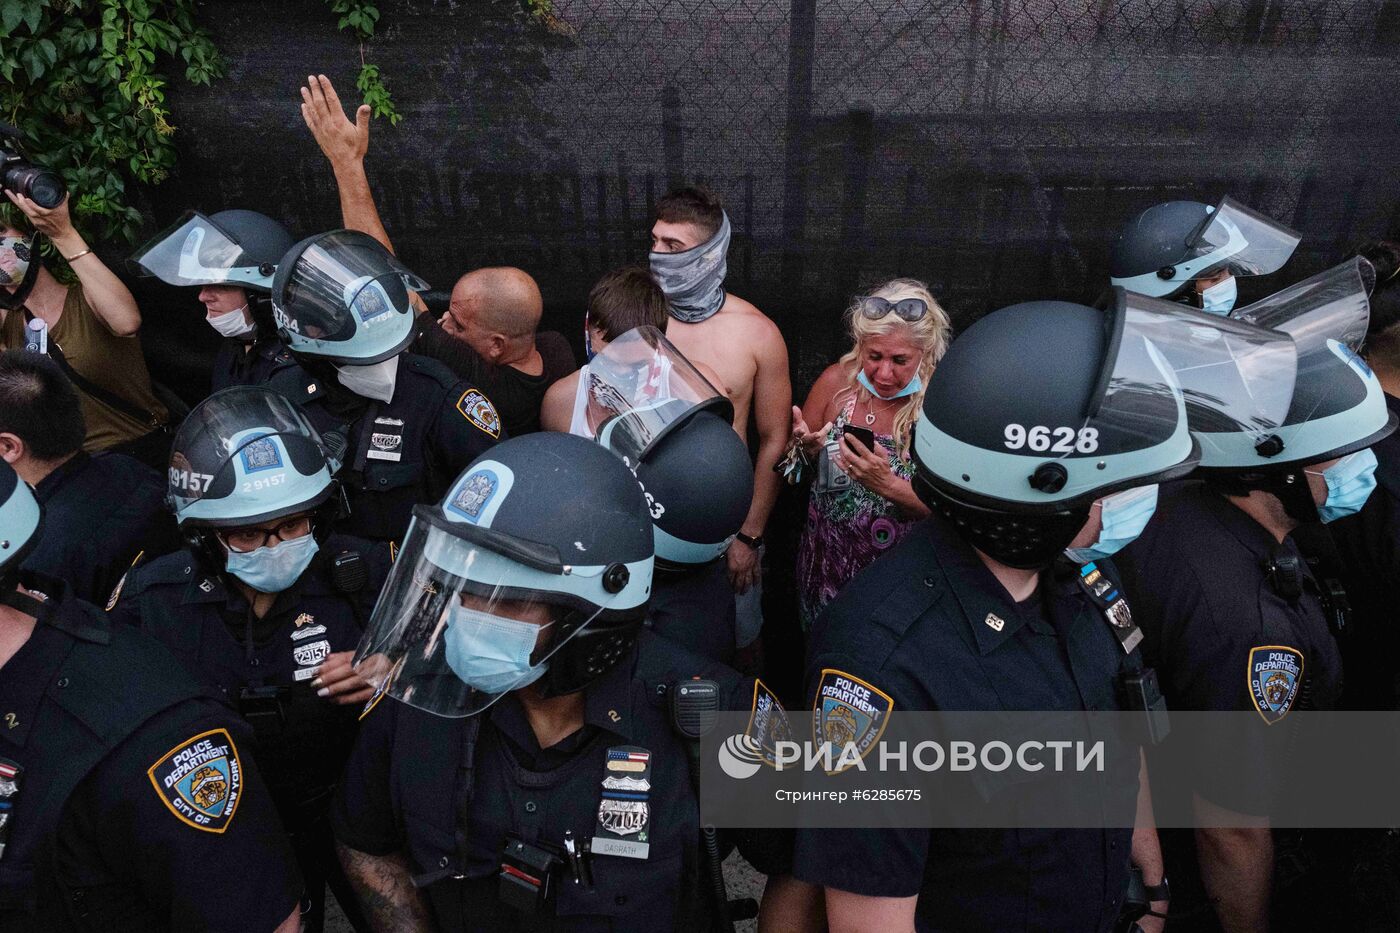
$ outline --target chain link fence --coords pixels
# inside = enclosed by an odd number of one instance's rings
[[[382,67],[406,119],[398,128],[375,124],[370,167],[380,206],[400,255],[442,289],[469,267],[518,264],[540,279],[553,323],[574,337],[587,287],[605,269],[644,259],[653,202],[672,185],[701,180],[724,195],[735,227],[729,286],[774,316],[788,337],[800,391],[843,346],[838,316],[852,292],[897,274],[928,279],[961,325],[992,308],[1033,296],[1092,299],[1104,286],[1108,244],[1124,218],[1159,199],[1234,196],[1301,229],[1304,244],[1283,278],[1290,281],[1335,259],[1353,242],[1387,231],[1396,217],[1400,128],[1400,3],[1393,0],[892,0],[555,0],[548,13],[531,15],[518,0],[416,1],[382,6],[381,34],[366,51]],[[203,13],[231,65],[229,77],[210,90],[181,88],[182,173],[154,205],[160,222],[188,207],[251,206],[285,217],[303,235],[338,223],[329,173],[301,123],[296,88],[310,70],[331,74],[348,99],[359,54],[336,35],[323,3],[211,0]]]

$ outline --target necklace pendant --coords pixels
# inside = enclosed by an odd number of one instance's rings
[[[873,426],[875,422],[876,418],[875,414],[871,412],[866,415],[864,420],[868,426]]]

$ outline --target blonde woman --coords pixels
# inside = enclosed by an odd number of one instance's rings
[[[911,429],[917,418],[925,386],[952,335],[949,318],[922,282],[900,277],[855,300],[845,314],[854,346],[821,374],[802,408],[793,408],[793,443],[801,446],[809,462],[816,465],[807,518],[798,553],[797,576],[802,626],[807,630],[823,608],[857,572],[895,543],[913,522],[929,514],[912,489]],[[873,450],[857,434],[873,435]]]

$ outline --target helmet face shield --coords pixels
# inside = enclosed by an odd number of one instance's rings
[[[281,395],[256,387],[233,387],[214,394],[195,408],[180,426],[173,440],[167,479],[167,502],[180,523],[216,527],[234,527],[268,520],[311,508],[328,499],[333,492],[331,473],[336,464],[329,462],[318,434],[294,404]]]
[[[1224,269],[1237,276],[1248,276],[1269,274],[1281,268],[1291,256],[1302,238],[1297,232],[1228,197],[1224,197],[1218,207],[1208,215],[1196,233],[1188,240],[1183,272],[1191,279],[1206,277]]]
[[[1011,512],[1051,512],[1086,504],[1108,492],[1185,474],[1196,462],[1195,446],[1190,434],[1182,390],[1165,354],[1153,343],[1158,319],[1152,314],[1130,314],[1121,300],[1104,322],[1103,356],[1099,377],[1087,405],[1072,416],[1065,411],[1057,424],[1042,422],[1031,401],[1017,406],[1026,415],[1003,414],[960,423],[956,433],[942,430],[928,416],[928,396],[913,440],[920,467],[954,499]],[[1048,394],[1050,387],[1022,387],[1011,394]]]
[[[507,693],[530,685],[546,673],[551,657],[608,611],[608,602],[628,603],[631,592],[607,593],[606,577],[620,573],[611,567],[564,564],[552,548],[494,533],[476,524],[453,518],[451,499],[446,507],[417,506],[410,529],[354,657],[355,669],[380,691],[427,712],[457,718],[480,712]],[[483,490],[468,493],[466,509],[475,508]],[[628,567],[627,572],[650,575],[650,560],[645,567]]]
[[[699,410],[711,410],[731,421],[734,407],[655,327],[643,326],[624,333],[596,354],[587,366],[585,414],[588,427],[594,438],[634,467],[667,432]]]
[[[143,273],[175,286],[227,285],[253,288],[263,291],[271,290],[274,270],[269,265],[259,263],[245,253],[244,249],[209,218],[198,212],[190,211],[169,228],[152,239],[133,254],[130,261]]]
[[[412,341],[414,315],[408,291],[425,291],[428,285],[407,269],[377,241],[356,231],[338,231],[314,237],[293,248],[280,266],[272,288],[273,313],[280,334],[291,350],[350,364],[373,364],[395,355]]]

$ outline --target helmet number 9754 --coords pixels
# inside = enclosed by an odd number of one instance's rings
[[[1005,446],[1013,450],[1027,449],[1036,453],[1046,452],[1067,454],[1072,453],[1090,454],[1096,451],[1099,445],[1098,428],[1084,427],[1077,429],[1065,426],[1058,427],[1036,426],[1027,427],[1017,423],[1010,423],[1004,428]]]

